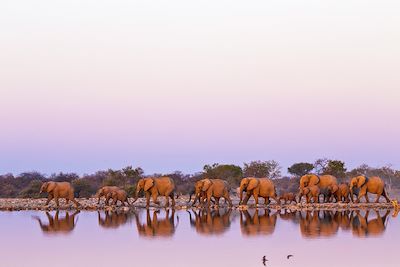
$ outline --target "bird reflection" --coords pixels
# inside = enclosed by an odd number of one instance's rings
[[[195,228],[197,233],[205,235],[217,235],[221,234],[225,232],[229,229],[230,225],[230,217],[232,210],[230,209],[218,209],[214,210],[206,209],[202,209],[197,211],[188,211],[190,220],[190,223],[193,228]],[[194,214],[194,219],[192,214],[192,213]]]
[[[129,221],[129,213],[124,212],[108,211],[104,211],[104,216],[102,216],[100,211],[98,211],[98,224],[102,227],[104,228],[115,229],[125,224]]]
[[[141,223],[140,217],[138,213],[134,213],[137,228],[139,236],[146,237],[170,237],[174,235],[176,227],[178,226],[179,221],[179,217],[177,217],[177,223],[175,226],[175,211],[173,208],[172,210],[168,209],[165,212],[165,217],[160,219],[159,216],[160,210],[154,210],[151,218],[150,209],[146,209],[146,223]]]
[[[241,231],[243,235],[248,236],[265,235],[269,235],[273,233],[275,229],[277,218],[277,212],[272,213],[270,210],[266,209],[260,213],[259,209],[255,210],[252,216],[249,211],[245,210],[240,212],[240,221]]]
[[[57,210],[54,216],[54,217],[48,212],[46,212],[46,214],[48,222],[47,224],[42,222],[41,218],[37,216],[32,217],[38,221],[40,227],[43,233],[48,234],[67,234],[71,233],[74,229],[76,225],[77,221],[76,215],[80,212],[78,211],[75,212],[71,215],[70,216],[68,210],[65,214],[65,216],[60,218],[59,213]]]

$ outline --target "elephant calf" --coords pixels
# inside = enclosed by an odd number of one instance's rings
[[[107,199],[109,198],[113,199],[112,205],[116,205],[118,200],[119,201],[125,206],[125,203],[127,203],[129,207],[130,204],[128,200],[128,195],[126,191],[122,189],[118,189],[118,190],[113,191],[107,195]]]
[[[98,203],[96,204],[100,204],[100,198],[104,196],[106,198],[105,205],[108,205],[111,198],[111,193],[114,191],[120,190],[120,188],[116,186],[104,186],[97,191],[96,196],[98,199]]]
[[[195,199],[193,204],[195,204],[198,199],[202,205],[205,199],[207,202],[207,206],[210,206],[210,202],[212,201],[212,196],[215,200],[215,203],[218,207],[220,198],[224,198],[229,204],[229,206],[232,206],[232,202],[229,195],[229,186],[227,182],[223,180],[219,179],[203,179],[196,182],[195,185]]]
[[[296,204],[297,202],[295,196],[295,194],[290,192],[286,192],[288,193],[283,193],[279,198],[278,196],[279,205],[281,202],[281,200],[284,200],[284,204],[286,204],[288,200],[289,202],[289,204],[293,202],[293,200]]]
[[[306,196],[306,203],[310,203],[310,200],[313,199],[314,201],[314,203],[319,203],[320,188],[317,186],[310,186],[306,187],[300,188],[298,196],[299,197],[299,201],[297,202],[301,203],[301,200],[303,196]]]
[[[49,181],[51,182],[46,182],[42,185],[39,193],[46,192],[48,193],[48,198],[45,205],[47,206],[52,199],[54,198],[57,208],[59,208],[59,198],[65,198],[67,205],[71,200],[75,205],[77,209],[81,205],[75,200],[74,195],[74,190],[70,183],[68,182],[57,182]]]
[[[338,189],[334,194],[337,202],[342,201],[344,201],[348,203],[350,202],[350,193],[349,184],[345,183],[343,183],[338,185]]]

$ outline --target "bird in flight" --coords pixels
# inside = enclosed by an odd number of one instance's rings
[[[290,259],[288,258],[293,257],[293,255],[289,254],[291,255],[287,255],[287,259]]]
[[[262,259],[262,262],[265,267],[266,265],[266,261],[268,261],[268,258],[267,260],[265,254]]]

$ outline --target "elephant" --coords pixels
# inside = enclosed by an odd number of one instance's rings
[[[191,211],[186,211],[189,213],[190,223],[191,227],[195,228],[196,232],[203,235],[218,235],[222,234],[228,230],[230,226],[231,222],[230,217],[232,210],[230,209],[223,210],[221,209],[212,210],[208,209],[202,209],[197,212],[193,211],[195,218],[193,219]]]
[[[288,200],[290,205],[293,202],[297,203],[295,194],[290,192],[286,192],[288,193],[283,193],[282,195],[278,197],[279,205],[281,202],[281,200],[284,200],[284,204],[286,204]]]
[[[207,199],[207,206],[210,207],[211,198],[213,197],[217,206],[219,205],[219,201],[222,196],[229,204],[229,206],[232,206],[232,202],[229,195],[229,187],[228,183],[224,180],[220,179],[203,179],[195,182],[195,199],[193,203],[194,205],[198,199],[202,205],[204,200]]]
[[[334,216],[334,220],[339,224],[339,228],[340,228],[345,231],[350,230],[351,226],[351,220],[352,212],[351,212],[347,210],[345,211],[337,211]]]
[[[151,218],[149,209],[146,209],[146,224],[141,224],[139,216],[137,213],[134,214],[136,222],[137,229],[140,236],[153,238],[151,237],[170,237],[174,235],[176,229],[179,224],[179,217],[177,217],[177,223],[175,226],[175,210],[171,208],[172,214],[170,215],[170,209],[166,209],[166,214],[164,219],[159,219],[157,214],[161,211],[155,209],[153,212],[153,217]]]
[[[246,210],[240,211],[240,221],[241,231],[242,235],[249,236],[265,235],[269,235],[273,234],[276,225],[277,217],[277,212],[271,214],[270,210],[266,209],[264,210],[263,214],[260,214],[258,209],[256,209],[253,216]]]
[[[120,212],[106,211],[104,212],[105,216],[103,219],[99,211],[98,212],[98,223],[101,227],[111,229],[115,229],[127,223],[129,218],[129,214],[124,212]]]
[[[354,188],[358,188],[360,190],[356,201],[357,204],[364,195],[367,202],[368,204],[369,202],[368,193],[376,194],[377,196],[376,201],[374,202],[378,203],[381,196],[382,195],[389,204],[390,200],[387,193],[385,189],[385,184],[383,180],[379,177],[377,176],[368,177],[364,176],[358,176],[353,178],[352,178],[350,182],[350,195],[352,200],[353,198],[353,192]]]
[[[309,174],[302,176],[300,179],[300,188],[303,188],[309,186],[315,185],[319,187],[322,190],[329,186],[337,185],[337,180],[334,176],[330,175],[323,175],[319,176],[314,174]],[[334,193],[336,192],[331,192]]]
[[[379,211],[375,211],[377,217],[369,221],[369,211],[368,209],[363,217],[360,212],[361,211],[356,211],[356,215],[351,219],[352,232],[354,236],[360,237],[373,236],[378,236],[382,234],[386,229],[387,220],[389,213],[390,215],[390,210],[386,210],[386,212],[382,217]]]
[[[305,217],[303,216],[303,212],[300,212],[300,231],[303,237],[310,238],[328,237],[332,236],[336,234],[339,228],[339,224],[334,218],[334,214],[330,211],[319,211],[316,210],[312,211],[306,211]]]
[[[111,200],[111,195],[108,195],[112,192],[120,189],[119,187],[115,186],[105,186],[101,188],[97,191],[95,197],[98,197],[98,204],[100,204],[100,200],[103,195],[106,199],[105,204],[108,205],[109,203],[110,198]]]
[[[320,195],[324,196],[323,197],[323,203],[332,202],[333,202],[333,198],[338,190],[339,189],[338,185],[334,184],[333,184],[326,187],[320,189]]]
[[[306,196],[306,202],[307,204],[311,202],[310,201],[312,198],[314,201],[314,203],[319,203],[320,188],[317,186],[313,185],[313,186],[304,187],[299,189],[298,198],[298,203],[301,203],[302,197],[305,196]]]
[[[349,203],[350,201],[350,193],[349,184],[345,183],[342,183],[338,185],[338,189],[335,193],[335,197],[337,202],[342,201],[346,201],[344,202]]]
[[[107,195],[107,198],[112,198],[113,200],[112,204],[115,205],[117,204],[117,201],[120,201],[124,207],[127,202],[128,206],[130,205],[128,198],[127,192],[125,190],[121,189],[113,191]]]
[[[73,231],[76,225],[77,221],[77,219],[75,220],[76,215],[80,213],[77,211],[71,215],[70,216],[68,212],[65,213],[65,217],[63,218],[59,218],[59,211],[56,211],[54,218],[49,212],[45,212],[48,220],[48,224],[44,224],[39,217],[35,216],[33,218],[37,220],[39,224],[42,231],[46,234],[55,234],[62,233],[67,234]]]
[[[77,209],[81,205],[75,200],[74,195],[74,190],[70,183],[68,182],[57,182],[49,181],[51,182],[46,182],[42,184],[41,188],[39,193],[46,192],[48,193],[48,198],[45,205],[47,206],[52,199],[54,198],[56,203],[57,209],[59,208],[59,198],[65,198],[67,204],[71,201],[74,203]]]
[[[149,208],[150,204],[150,197],[152,197],[154,203],[159,205],[159,201],[157,199],[158,196],[165,196],[166,202],[166,207],[170,206],[169,205],[169,196],[172,200],[172,206],[175,206],[175,201],[174,197],[175,185],[174,181],[169,177],[162,177],[154,178],[148,177],[150,178],[143,178],[138,181],[136,188],[136,195],[132,204],[138,199],[139,194],[142,190],[145,192],[146,200],[146,208]]]
[[[271,197],[279,204],[279,199],[278,201],[274,183],[268,178],[262,178],[248,177],[242,179],[240,183],[240,204],[247,205],[248,200],[252,195],[255,200],[255,205],[258,205],[258,198],[261,197],[265,199],[265,204],[269,204]],[[243,201],[243,192],[246,192],[246,195]]]

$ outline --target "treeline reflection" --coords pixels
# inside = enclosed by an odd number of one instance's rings
[[[381,236],[385,231],[391,210],[342,211],[272,211],[268,209],[246,210],[242,211],[227,209],[205,209],[182,211],[177,212],[171,208],[166,210],[144,210],[133,212],[117,212],[107,211],[97,212],[98,225],[102,228],[111,229],[116,229],[129,223],[134,226],[139,236],[148,238],[171,237],[175,234],[180,220],[178,214],[182,217],[187,216],[190,226],[198,235],[213,236],[221,235],[230,230],[234,221],[238,218],[241,233],[243,237],[266,236],[274,234],[277,224],[289,222],[299,226],[299,232],[303,238],[327,238],[335,236],[339,230],[351,232],[354,237],[366,237]],[[70,234],[77,226],[79,212],[70,213],[66,212],[61,215],[58,211],[53,214],[46,212],[45,219],[36,216],[32,217],[37,221],[42,232],[46,234]],[[398,216],[396,212],[392,216]]]

